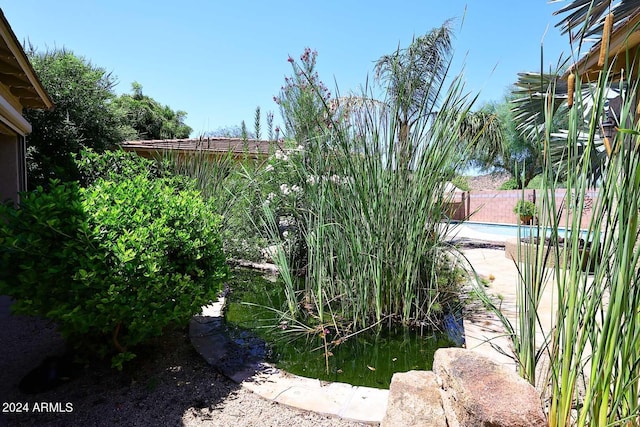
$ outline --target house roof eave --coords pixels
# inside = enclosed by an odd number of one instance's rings
[[[20,101],[23,108],[51,109],[54,105],[54,103],[40,81],[28,58],[6,18],[1,8],[0,10],[0,55],[3,59],[0,62],[0,79],[8,86],[10,90]]]

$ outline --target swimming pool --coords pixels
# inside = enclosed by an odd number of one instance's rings
[[[474,232],[488,235],[499,236],[503,238],[514,237],[518,237],[518,225],[508,224],[485,223],[465,221],[456,223],[457,225],[461,225]],[[522,225],[520,227],[520,236],[527,237],[532,234],[537,235],[538,229],[536,226]],[[558,230],[559,237],[567,237],[568,234],[566,229],[560,227]],[[579,230],[582,238],[587,236],[587,230]],[[547,227],[547,236],[551,235],[551,229]]]

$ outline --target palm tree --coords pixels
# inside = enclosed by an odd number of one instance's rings
[[[467,161],[463,162],[462,166],[476,166],[486,170],[495,167],[503,168],[503,165],[509,156],[505,131],[496,111],[487,108],[473,112],[469,112],[464,116],[460,122],[459,133],[460,137],[462,154]]]
[[[416,148],[411,146],[409,134],[415,123],[437,113],[438,101],[452,59],[452,37],[451,20],[447,20],[439,27],[433,29],[425,35],[414,39],[407,49],[399,49],[392,54],[383,56],[376,62],[375,69],[376,80],[385,82],[389,101],[388,111],[395,115],[398,143],[398,163],[407,168]],[[495,116],[481,111],[467,114],[461,121],[460,138],[464,143],[466,156],[471,149],[471,157],[482,158],[485,162],[494,160],[505,153],[503,133]]]
[[[570,33],[572,42],[577,40],[580,41],[595,36],[597,37],[602,34],[605,16],[610,12],[614,12],[616,16],[616,21],[621,22],[637,13],[640,8],[640,0],[574,0],[554,13],[554,15],[567,14],[556,26],[562,28],[563,34]]]
[[[392,54],[383,56],[376,62],[375,69],[376,79],[386,82],[387,93],[390,97],[391,109],[395,114],[397,122],[399,149],[398,157],[401,164],[408,165],[414,147],[409,147],[409,132],[411,128],[418,120],[423,119],[434,112],[452,56],[452,38],[451,21],[447,20],[441,27],[434,28],[427,34],[414,39],[407,49],[398,49]]]
[[[606,102],[605,115],[601,120],[601,132],[595,135],[595,144],[576,145],[572,154],[567,153],[566,134],[565,130],[554,133],[544,149],[549,150],[551,160],[560,175],[576,164],[567,164],[567,157],[576,162],[581,158],[585,146],[591,147],[591,166],[587,173],[592,185],[600,179],[608,151],[601,147],[605,144],[605,124],[616,125],[619,112],[612,106],[619,102],[618,95],[623,88],[621,84],[611,85],[606,100],[589,99],[595,82],[589,82],[589,70],[576,66],[565,68],[566,61],[558,64],[557,71],[549,73],[524,73],[520,74],[513,93],[516,98],[512,110],[519,130],[526,139],[535,140],[542,132],[545,122],[545,109],[555,117],[567,117],[568,79],[569,74],[579,68],[579,74],[584,76],[581,87],[575,89],[581,91],[580,95],[585,101],[582,105],[591,106],[597,102]],[[561,28],[564,33],[569,33],[572,41],[578,42],[578,52],[585,41],[594,42],[590,57],[601,48],[605,17],[612,12],[615,16],[613,31],[627,23],[640,12],[640,0],[574,0],[554,13],[556,15],[565,15],[556,26]],[[617,59],[611,51],[609,61],[619,62],[608,75],[614,81],[620,78],[617,72],[618,68],[637,72],[637,67],[631,66],[635,58],[622,55]],[[589,117],[588,111],[584,111],[585,117]],[[626,38],[627,30],[621,32]]]

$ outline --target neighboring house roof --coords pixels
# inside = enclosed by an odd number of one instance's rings
[[[135,151],[139,153],[152,153],[170,151],[182,153],[186,153],[205,152],[215,154],[217,153],[222,154],[230,152],[233,154],[246,154],[259,157],[265,157],[269,155],[271,149],[276,143],[272,141],[249,139],[246,141],[240,138],[209,137],[211,138],[187,139],[149,140],[124,141],[121,145],[126,151]]]
[[[0,10],[0,83],[8,88],[9,92],[15,97],[22,108],[15,108],[20,111],[23,108],[46,109],[52,108],[54,104],[52,100],[42,85],[16,36],[10,26],[1,9]]]
[[[608,56],[608,63],[611,67],[612,71],[612,77],[619,77],[623,68],[629,73],[626,53],[629,52],[629,66],[633,67],[634,74],[638,74],[638,65],[637,56],[640,52],[635,51],[640,45],[640,9],[626,19],[614,26],[610,38]],[[567,71],[563,77],[566,79],[569,73],[577,71],[583,81],[595,81],[602,67],[598,67],[598,61],[600,53],[601,40],[593,46],[589,52]]]

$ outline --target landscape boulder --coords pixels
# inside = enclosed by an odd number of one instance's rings
[[[433,365],[433,369],[442,390],[442,401],[449,426],[526,427],[541,427],[547,425],[539,397],[534,387],[515,373],[476,352],[461,348],[443,348],[436,351]]]
[[[440,395],[438,383],[433,371],[410,371],[394,374],[390,385],[387,410],[380,427],[394,427],[398,426],[409,427],[448,427]]]

